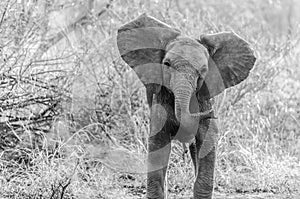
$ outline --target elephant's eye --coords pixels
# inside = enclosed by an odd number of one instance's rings
[[[199,72],[201,76],[205,76],[208,70],[208,69],[207,65],[203,65],[200,70]]]
[[[164,59],[163,64],[169,67],[171,66],[170,60],[165,60]]]

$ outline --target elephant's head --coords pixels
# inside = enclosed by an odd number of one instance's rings
[[[162,22],[143,13],[143,15],[119,28],[117,39],[117,43],[121,56],[125,62],[131,66],[144,84],[151,84],[162,85],[173,91],[175,98],[175,114],[177,119],[184,126],[191,125],[187,122],[207,114],[209,112],[203,112],[195,111],[195,107],[197,107],[195,94],[198,92],[203,99],[208,99],[213,97],[220,93],[225,89],[239,83],[245,79],[248,75],[253,66],[256,59],[247,42],[232,32],[225,32],[207,35],[203,35],[198,39],[193,39],[188,37],[182,36],[179,31]]]

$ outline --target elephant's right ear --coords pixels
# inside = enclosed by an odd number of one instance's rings
[[[130,67],[134,69],[138,76],[145,85],[150,83],[163,84],[162,79],[162,73],[161,66],[162,60],[165,54],[165,49],[168,43],[176,38],[180,33],[179,31],[160,21],[143,13],[141,16],[130,22],[124,25],[118,29],[117,40],[117,44],[120,54],[122,58]]]
[[[210,98],[215,96],[222,92],[225,89],[236,85],[240,83],[245,80],[248,76],[255,63],[256,59],[254,52],[249,43],[233,32],[224,32],[220,33],[201,35],[199,42],[207,48],[209,52],[210,56],[208,62],[208,66],[209,70],[204,81],[204,85],[206,88],[202,86],[204,95]],[[204,92],[207,89],[208,93]]]

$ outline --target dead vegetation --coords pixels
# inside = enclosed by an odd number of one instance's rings
[[[0,198],[141,198],[145,193],[145,161],[149,128],[149,111],[146,102],[144,89],[133,72],[120,58],[115,47],[115,36],[117,28],[140,14],[146,12],[178,28],[185,34],[197,38],[203,32],[209,33],[228,30],[233,30],[248,40],[254,48],[258,58],[257,63],[248,80],[217,97],[215,101],[221,131],[218,143],[218,157],[216,173],[216,198],[246,198],[235,194],[246,194],[253,198],[298,198],[300,183],[300,110],[299,25],[297,9],[300,5],[295,1],[260,1],[214,0],[209,2],[203,1],[104,1],[96,0],[82,1],[78,0],[66,1],[28,1],[6,0],[0,2],[0,185]],[[191,194],[193,178],[191,159],[182,160],[182,146],[174,142],[170,164],[168,187],[170,198],[183,198]]]

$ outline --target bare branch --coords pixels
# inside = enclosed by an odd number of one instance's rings
[[[86,19],[88,19],[89,14],[93,8],[93,5],[94,1],[92,0],[88,2],[88,9],[84,9],[77,19],[72,23],[68,25],[65,29],[59,32],[54,36],[50,38],[41,44],[36,52],[33,57],[35,59],[40,59],[43,55],[46,52],[53,46],[63,39],[64,37],[74,31],[78,25],[82,24]],[[112,1],[113,0],[110,0],[110,2],[106,4],[105,8],[104,8],[96,13],[97,18],[98,17],[102,16],[111,5]]]
[[[2,14],[0,22],[0,28],[2,24],[6,13],[8,8],[8,5],[9,1],[7,1],[6,5]]]

